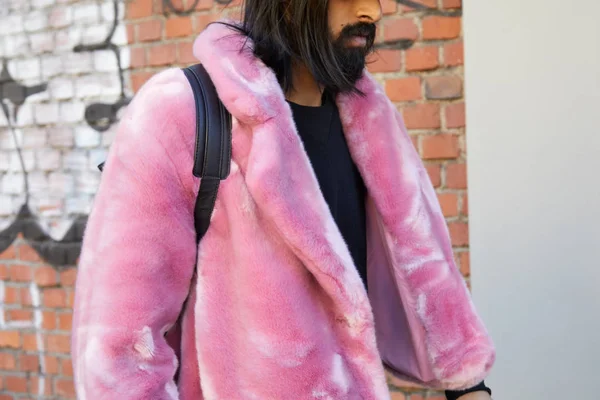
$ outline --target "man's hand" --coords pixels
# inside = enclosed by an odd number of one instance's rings
[[[485,391],[478,391],[476,392],[472,392],[459,397],[458,400],[492,400],[491,396]]]

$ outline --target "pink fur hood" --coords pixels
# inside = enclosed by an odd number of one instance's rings
[[[193,208],[200,181],[192,175],[195,128],[194,96],[181,70],[171,69],[157,74],[141,89],[125,113],[112,146],[86,230],[77,278],[72,353],[78,399],[176,400],[389,399],[383,366],[404,379],[433,387],[457,389],[475,385],[487,375],[495,358],[493,344],[477,313],[454,261],[448,231],[431,183],[405,129],[401,116],[369,72],[357,84],[367,97],[339,95],[337,102],[349,148],[368,189],[368,266],[369,294],[365,290],[348,250],[324,200],[295,127],[290,109],[273,72],[253,56],[244,38],[220,24],[212,24],[196,39],[194,53],[212,77],[221,99],[233,117],[232,173],[220,186],[209,230],[198,247],[197,278],[192,278],[196,257]],[[182,316],[182,334],[173,340],[173,327],[191,286],[190,298]],[[173,380],[178,364],[179,353],[179,380]]]

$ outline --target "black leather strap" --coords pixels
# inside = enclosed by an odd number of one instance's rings
[[[193,90],[196,108],[196,137],[193,172],[194,176],[202,178],[195,206],[195,224],[197,240],[199,242],[208,229],[220,181],[228,176],[230,171],[231,149],[231,117],[220,100],[209,75],[201,64],[196,64],[183,70]]]

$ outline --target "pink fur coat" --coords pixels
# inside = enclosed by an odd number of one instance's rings
[[[120,123],[86,229],[77,279],[72,349],[77,394],[80,400],[222,400],[389,399],[383,365],[401,377],[430,386],[456,389],[474,385],[487,376],[496,354],[454,261],[448,231],[429,178],[407,134],[401,117],[378,83],[367,71],[357,85],[367,96],[338,95],[337,101],[348,145],[368,189],[368,296],[347,248],[323,198],[292,119],[291,111],[272,71],[247,50],[239,51],[245,39],[221,24],[210,25],[195,41],[194,52],[211,76],[223,102],[233,116],[233,143],[231,175],[220,186],[211,225],[198,249],[197,275],[183,316],[179,381],[173,382],[178,358],[164,337],[178,317],[192,280],[196,252],[193,211],[199,180],[192,175],[196,112],[191,88],[180,69],[170,69],[156,75],[139,91]]]

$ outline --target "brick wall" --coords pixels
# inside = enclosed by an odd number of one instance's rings
[[[99,179],[96,165],[105,158],[119,116],[131,97],[152,74],[172,65],[184,66],[194,61],[190,49],[194,37],[210,22],[222,16],[234,17],[239,14],[239,0],[225,6],[226,0],[129,0],[0,0],[9,7],[0,10],[0,59],[4,60],[0,81],[0,98],[8,107],[8,118],[0,113],[0,399],[74,398],[69,352],[69,336],[76,265],[83,228]],[[369,67],[402,113],[413,140],[427,166],[449,225],[458,264],[468,283],[469,270],[465,132],[461,14],[461,0],[382,0],[385,15],[379,29],[378,50]],[[390,377],[393,400],[443,399],[439,393],[409,387]]]

